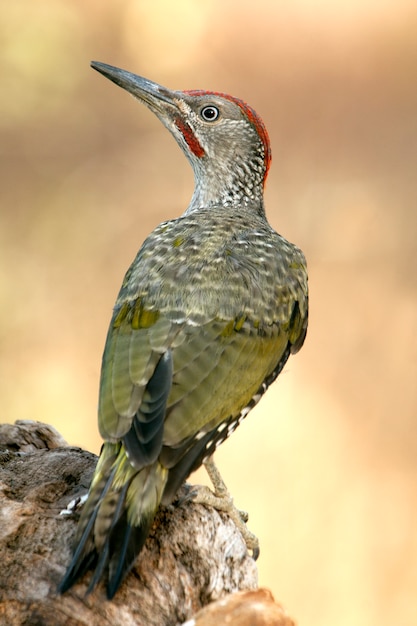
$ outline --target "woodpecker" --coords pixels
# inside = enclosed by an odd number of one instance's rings
[[[92,67],[146,105],[170,131],[192,166],[196,183],[189,206],[179,218],[161,223],[146,239],[125,276],[113,312],[103,354],[99,395],[98,423],[104,442],[76,533],[73,558],[60,586],[61,593],[69,588],[89,569],[94,569],[89,588],[90,592],[101,579],[107,580],[107,596],[111,599],[131,568],[146,539],[159,506],[169,504],[190,473],[205,463],[211,476],[216,473],[211,457],[218,446],[230,435],[280,373],[291,353],[296,353],[303,344],[307,330],[308,298],[306,262],[302,251],[274,231],[265,218],[264,187],[271,160],[269,137],[260,116],[242,100],[222,93],[203,91],[172,91],[145,78],[100,62],[92,62]]]

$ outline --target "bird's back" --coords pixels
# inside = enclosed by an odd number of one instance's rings
[[[267,222],[265,217],[247,209],[211,207],[186,214],[174,220],[162,223],[148,236],[127,273],[116,304],[116,309],[125,302],[139,297],[146,301],[146,308],[159,311],[173,321],[187,320],[189,324],[206,322],[216,318],[228,320],[244,315],[259,324],[285,323],[290,315],[294,299],[299,301],[303,314],[307,307],[307,291],[306,262],[301,250],[276,233]]]

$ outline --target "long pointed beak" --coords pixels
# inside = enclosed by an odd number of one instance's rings
[[[195,157],[201,158],[205,155],[205,151],[189,122],[182,106],[186,93],[170,90],[156,83],[145,78],[115,67],[100,62],[92,61],[91,67],[102,74],[116,84],[124,89],[148,107],[160,120],[172,134],[192,165]]]
[[[167,105],[178,108],[174,100],[175,96],[174,92],[152,81],[119,68],[96,61],[91,61],[91,67],[144,103],[155,113],[167,112]]]

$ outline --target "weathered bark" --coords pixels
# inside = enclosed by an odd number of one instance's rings
[[[61,597],[55,591],[70,559],[72,539],[79,513],[61,515],[70,501],[85,494],[97,459],[94,455],[78,448],[67,447],[61,436],[49,426],[36,422],[20,421],[13,425],[0,425],[0,624],[40,626],[119,625],[160,626],[181,624],[210,602],[230,593],[257,588],[257,572],[255,563],[248,554],[240,534],[227,516],[186,499],[160,510],[148,539],[135,567],[111,602],[106,600],[103,585],[86,598],[88,576]]]

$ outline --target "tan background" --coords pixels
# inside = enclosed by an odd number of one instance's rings
[[[21,0],[0,5],[0,155],[0,392],[2,421],[29,418],[52,422],[70,442],[97,452],[96,402],[100,360],[111,309],[125,270],[148,232],[161,221],[182,213],[192,192],[192,174],[181,152],[155,117],[88,67],[91,58],[133,70],[172,88],[203,88],[229,92],[247,100],[263,117],[271,135],[273,158],[266,198],[269,219],[276,229],[303,248],[310,264],[311,324],[305,347],[233,437],[219,451],[218,462],[239,506],[250,510],[250,525],[261,539],[260,584],[269,586],[302,626],[417,624],[417,434],[416,430],[417,348],[416,245],[417,213],[417,6],[414,1],[212,0],[197,1]]]

